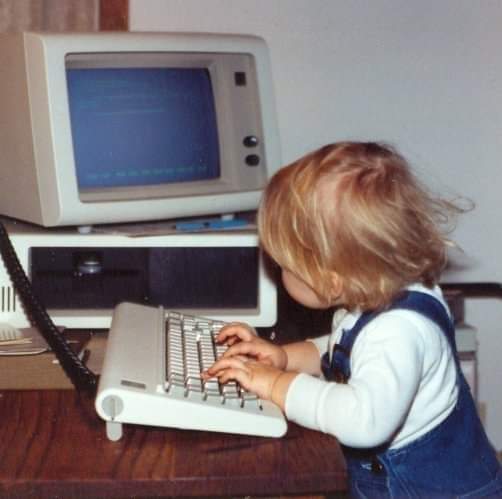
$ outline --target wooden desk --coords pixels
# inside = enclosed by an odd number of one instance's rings
[[[43,391],[0,391],[0,498],[72,499],[186,496],[222,497],[227,496],[304,494],[337,491],[346,489],[345,465],[339,446],[334,438],[290,424],[288,434],[282,440],[200,432],[125,426],[123,438],[118,442],[111,442],[106,439],[104,424],[95,413],[92,399],[71,390],[47,390]]]

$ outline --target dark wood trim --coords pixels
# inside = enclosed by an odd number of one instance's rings
[[[99,5],[99,29],[105,31],[127,31],[129,27],[129,4],[128,0],[100,0]]]

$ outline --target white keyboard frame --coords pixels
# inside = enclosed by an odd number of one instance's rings
[[[115,308],[95,404],[97,412],[106,422],[106,430],[109,440],[118,440],[122,437],[124,423],[163,427],[275,437],[283,436],[288,428],[283,414],[276,405],[268,401],[256,401],[253,397],[242,405],[240,400],[229,398],[222,401],[221,397],[204,397],[203,393],[187,390],[180,386],[174,386],[166,392],[165,383],[166,372],[165,357],[159,353],[165,351],[165,334],[159,334],[159,327],[164,333],[166,312],[163,307],[151,307],[123,302]]]

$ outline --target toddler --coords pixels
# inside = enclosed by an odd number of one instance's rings
[[[204,379],[215,376],[223,383],[235,378],[245,388],[277,404],[291,421],[335,436],[342,445],[348,468],[351,495],[359,498],[398,497],[502,497],[502,471],[481,424],[469,388],[461,372],[455,345],[454,330],[446,303],[437,284],[446,260],[447,240],[438,227],[462,210],[453,204],[431,196],[417,181],[403,157],[390,147],[376,143],[342,142],[322,147],[277,172],[267,186],[258,213],[259,236],[264,249],[280,268],[284,287],[293,299],[310,308],[336,307],[331,334],[324,337],[280,346],[259,338],[250,326],[234,322],[221,330],[218,340],[230,344],[225,356],[203,374]]]

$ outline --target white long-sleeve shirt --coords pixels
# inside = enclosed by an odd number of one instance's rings
[[[288,418],[304,426],[334,435],[342,443],[349,446],[368,448],[390,442],[392,448],[400,447],[416,439],[443,421],[452,410],[457,400],[456,371],[454,360],[447,339],[437,325],[422,315],[409,310],[395,309],[379,315],[362,329],[353,347],[350,359],[351,376],[347,384],[339,384],[305,374],[300,374],[292,381],[287,394],[285,411]],[[321,356],[326,351],[331,352],[334,344],[340,339],[343,329],[351,329],[361,314],[338,311],[335,315],[331,334],[312,340],[318,348]],[[407,289],[430,294],[446,306],[440,288],[429,289],[417,284]]]

